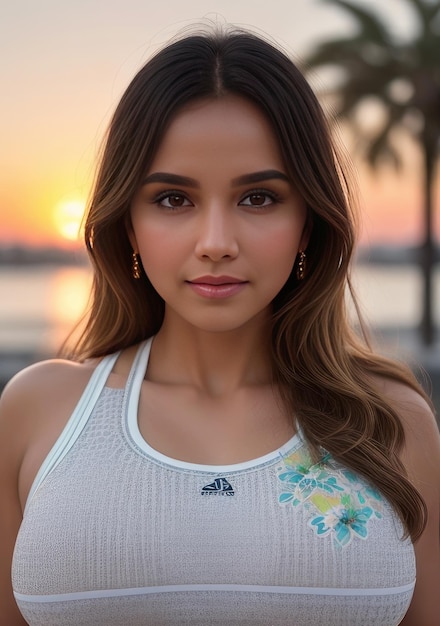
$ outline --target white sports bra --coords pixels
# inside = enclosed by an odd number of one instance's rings
[[[15,547],[12,572],[15,597],[22,614],[31,626],[375,626],[397,626],[408,609],[415,583],[415,561],[411,541],[402,539],[403,527],[390,505],[371,485],[324,453],[320,462],[314,464],[299,434],[279,449],[253,461],[225,466],[206,466],[175,460],[157,452],[142,438],[137,421],[138,400],[151,346],[151,339],[140,346],[124,390],[104,386],[118,355],[107,356],[97,367],[70,420],[35,478]]]

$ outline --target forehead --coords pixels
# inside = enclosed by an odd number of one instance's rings
[[[163,161],[182,162],[189,162],[196,157],[226,159],[233,165],[234,161],[245,156],[256,164],[249,163],[250,168],[267,167],[271,161],[271,167],[282,168],[282,160],[278,140],[271,124],[258,106],[246,99],[235,95],[226,95],[221,98],[198,100],[187,105],[175,115],[163,137],[155,156],[152,169],[162,165]]]

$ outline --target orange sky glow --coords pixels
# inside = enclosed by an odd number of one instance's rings
[[[266,3],[249,0],[188,0],[184,4],[176,0],[156,5],[154,12],[143,0],[128,0],[103,6],[100,0],[91,0],[86,3],[60,3],[52,0],[30,4],[23,13],[21,3],[8,3],[0,24],[0,39],[5,50],[0,65],[2,96],[0,123],[0,244],[76,246],[81,244],[75,235],[92,184],[98,147],[113,109],[133,75],[153,52],[183,27],[206,18],[239,24],[266,31],[295,55],[303,54],[318,41],[346,31],[350,24],[346,17],[324,3],[307,0],[278,0],[276,13]],[[404,169],[399,175],[387,169],[374,176],[356,160],[363,226],[360,240],[364,243],[416,243],[422,239],[422,212],[423,204],[419,156],[412,146]],[[408,30],[411,26],[410,16],[400,13],[403,3],[391,0],[387,4],[390,22]],[[440,240],[440,184],[436,184],[434,226],[436,237]],[[384,9],[382,0],[368,0],[368,4]]]

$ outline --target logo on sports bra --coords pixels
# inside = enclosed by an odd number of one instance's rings
[[[201,495],[211,495],[230,496],[234,496],[234,490],[230,483],[226,479],[222,477],[223,478],[218,478],[213,482],[205,486],[201,491]]]

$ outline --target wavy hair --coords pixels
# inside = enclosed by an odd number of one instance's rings
[[[225,94],[235,94],[254,102],[267,117],[277,138],[287,172],[307,205],[312,230],[307,250],[308,267],[305,279],[299,282],[294,271],[274,301],[271,332],[273,380],[281,392],[284,403],[301,428],[316,458],[321,457],[323,449],[374,483],[389,500],[402,520],[406,534],[416,540],[426,524],[426,505],[408,479],[398,455],[405,441],[401,421],[374,382],[380,375],[405,383],[423,394],[410,370],[373,353],[364,333],[358,336],[350,325],[346,309],[347,291],[351,293],[350,268],[355,237],[350,189],[321,107],[305,78],[288,56],[266,40],[242,30],[193,33],[171,43],[150,59],[133,79],[116,109],[107,134],[85,225],[86,245],[95,271],[87,325],[68,356],[78,360],[102,356],[136,343],[157,333],[163,320],[164,303],[143,272],[140,280],[131,279],[131,248],[127,234],[127,223],[131,202],[149,168],[168,125],[184,105],[197,99],[220,98]]]

